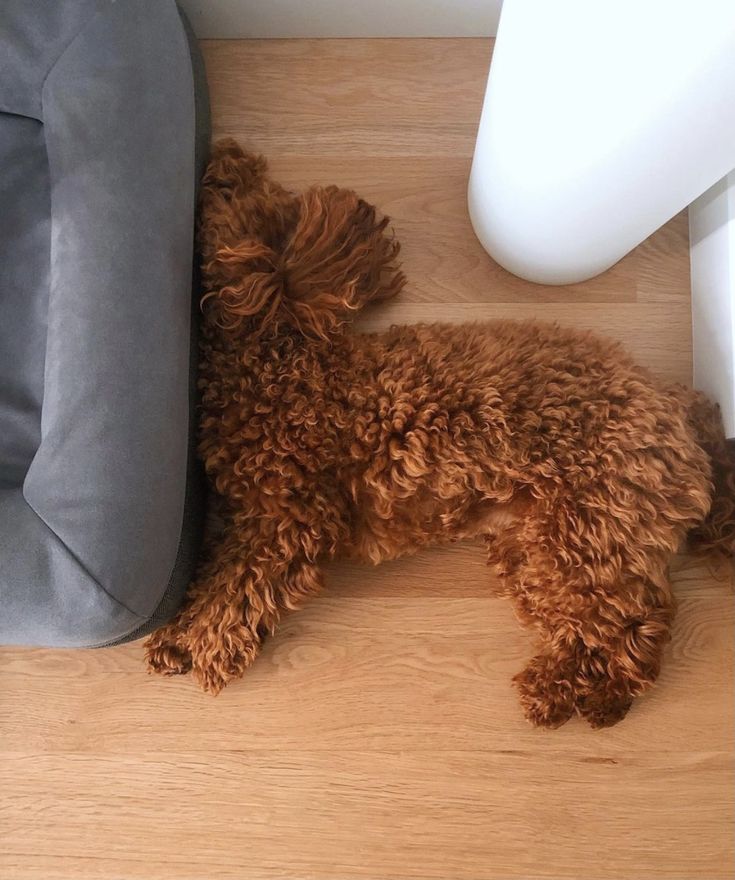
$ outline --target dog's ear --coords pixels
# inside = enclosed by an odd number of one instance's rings
[[[389,219],[378,215],[374,207],[358,197],[353,191],[333,187],[312,187],[300,197],[295,227],[280,257],[277,269],[283,310],[293,324],[305,333],[324,337],[369,302],[390,298],[399,292],[406,280],[395,264],[400,245],[387,230]]]
[[[205,290],[215,290],[237,280],[242,273],[234,252],[246,244],[246,251],[260,244],[273,248],[278,247],[294,224],[298,209],[296,197],[268,178],[266,160],[260,155],[247,153],[231,138],[216,143],[202,181],[199,211],[198,242],[201,257]]]
[[[234,175],[237,179],[223,191],[222,180],[231,180],[230,155],[226,152],[215,175],[216,195],[209,195],[202,222],[204,247],[205,298],[216,322],[222,327],[238,331],[246,320],[256,332],[277,322],[311,336],[325,337],[366,303],[395,295],[406,281],[395,264],[400,244],[387,232],[388,219],[348,189],[313,187],[298,197],[291,196],[268,180],[260,164],[249,164]]]

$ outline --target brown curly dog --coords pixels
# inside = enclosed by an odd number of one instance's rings
[[[658,382],[612,341],[542,323],[501,321],[462,326],[422,325],[362,336],[350,330],[349,318],[368,303],[394,296],[405,283],[395,264],[398,247],[374,209],[349,190],[316,187],[295,196],[267,178],[265,162],[228,141],[218,145],[204,179],[200,234],[204,278],[201,386],[203,394],[200,449],[225,525],[208,537],[208,552],[183,610],[146,643],[149,668],[169,675],[191,671],[203,688],[215,693],[249,666],[285,611],[293,609],[322,588],[321,562],[343,553],[377,564],[431,544],[484,535],[489,559],[501,575],[502,592],[514,600],[521,623],[535,625],[540,637],[539,653],[515,679],[526,715],[535,724],[556,728],[577,712],[596,728],[616,723],[657,677],[674,610],[666,563],[689,532],[701,546],[731,551],[735,542],[735,456],[726,443],[716,409],[700,394]]]

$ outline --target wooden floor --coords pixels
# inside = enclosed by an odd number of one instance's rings
[[[680,614],[660,685],[616,728],[595,733],[578,720],[555,732],[535,731],[524,722],[509,681],[533,649],[505,601],[492,598],[481,548],[467,544],[372,569],[334,565],[328,593],[288,620],[246,679],[215,699],[199,693],[188,679],[162,680],[144,675],[140,643],[102,651],[3,650],[0,654],[0,876],[5,880],[241,880],[484,880],[506,878],[721,880],[733,877],[733,578],[728,567],[713,568],[681,556],[673,567]],[[212,91],[215,135],[232,135],[270,155],[274,173],[289,185],[333,182],[354,187],[393,216],[410,284],[399,302],[377,308],[364,323],[377,328],[396,321],[536,316],[597,330],[625,341],[639,359],[667,378],[689,381],[691,369],[687,224],[681,214],[605,275],[575,287],[546,288],[519,281],[493,264],[474,239],[465,207],[465,189],[490,51],[487,40],[206,42],[204,48]]]

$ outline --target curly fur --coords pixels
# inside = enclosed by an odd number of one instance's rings
[[[438,542],[481,536],[522,623],[536,627],[540,652],[515,679],[526,715],[535,724],[556,728],[577,712],[596,727],[614,724],[657,678],[674,611],[666,563],[690,530],[701,547],[732,551],[735,541],[735,454],[725,443],[717,411],[700,393],[659,383],[611,340],[535,322],[395,327],[385,333],[362,335],[350,331],[349,318],[367,303],[395,295],[405,283],[395,264],[398,247],[374,209],[348,190],[316,187],[295,196],[268,179],[264,162],[227,141],[217,147],[204,181],[200,233],[205,292],[201,373],[202,403],[200,452],[223,514],[223,530],[209,537],[208,553],[182,611],[146,643],[149,668],[167,674],[191,671],[203,688],[215,693],[249,666],[285,611],[295,608],[322,588],[321,563],[339,553],[378,563]]]

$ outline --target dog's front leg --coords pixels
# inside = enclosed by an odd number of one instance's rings
[[[231,679],[240,677],[257,656],[266,634],[272,633],[283,611],[295,608],[307,597],[319,591],[322,583],[321,573],[317,565],[298,555],[289,559],[282,551],[266,548],[244,550],[239,535],[224,538],[213,557],[205,564],[189,590],[187,603],[172,622],[152,634],[146,645],[146,659],[151,670],[165,674],[192,673],[204,690],[217,694]]]

